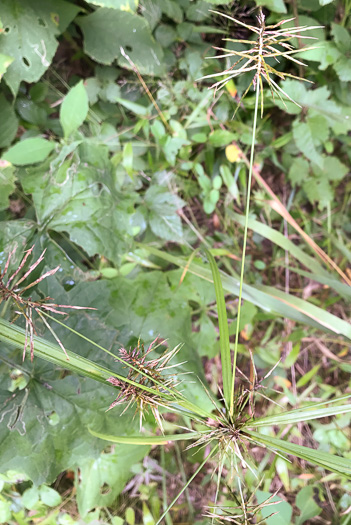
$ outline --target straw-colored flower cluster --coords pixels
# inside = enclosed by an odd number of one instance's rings
[[[263,79],[267,82],[274,98],[275,93],[284,103],[282,95],[299,106],[277,83],[271,76],[275,75],[284,80],[288,77],[309,82],[308,80],[289,73],[279,71],[267,63],[267,59],[272,58],[278,62],[281,57],[304,67],[306,65],[292,55],[315,48],[313,45],[302,49],[295,49],[290,41],[295,38],[300,39],[315,39],[310,36],[301,36],[300,33],[321,27],[322,26],[302,26],[290,28],[280,27],[294,20],[294,18],[283,20],[274,25],[266,26],[264,15],[261,8],[257,17],[258,27],[246,24],[228,15],[216,11],[212,12],[228,19],[252,32],[256,38],[251,40],[227,38],[223,40],[236,43],[246,44],[251,47],[243,52],[216,47],[213,48],[226,53],[215,58],[223,58],[238,57],[232,65],[220,73],[211,74],[203,77],[204,79],[224,76],[225,78],[212,84],[209,89],[219,90],[232,79],[248,72],[254,73],[252,80],[240,100],[235,111],[234,115],[252,85],[261,91],[261,114],[263,114]]]
[[[136,403],[136,411],[140,416],[140,428],[142,425],[142,420],[146,411],[150,409],[163,433],[163,429],[159,407],[163,407],[168,408],[167,403],[167,396],[172,396],[172,390],[180,383],[174,374],[163,373],[179,364],[169,365],[169,363],[179,350],[179,345],[170,351],[166,350],[160,357],[151,360],[147,360],[147,356],[154,350],[165,342],[163,341],[154,347],[157,337],[149,346],[146,352],[144,346],[138,341],[137,347],[129,351],[124,348],[119,349],[120,359],[129,366],[127,381],[123,381],[115,377],[108,378],[107,381],[115,386],[120,388],[120,392],[114,402],[110,405],[109,410],[117,405],[127,403],[123,413],[133,404]]]
[[[2,272],[0,267],[0,302],[11,300],[15,303],[17,318],[22,315],[25,319],[25,328],[26,332],[23,353],[23,360],[25,359],[26,351],[29,344],[31,359],[33,362],[34,354],[34,336],[36,332],[33,320],[33,312],[36,312],[64,352],[67,358],[69,358],[65,349],[62,343],[45,318],[45,313],[49,312],[62,315],[68,314],[59,310],[62,308],[67,309],[96,309],[94,308],[64,305],[48,302],[46,302],[52,300],[49,296],[42,300],[33,301],[31,297],[25,297],[28,291],[46,278],[53,275],[59,270],[60,266],[48,271],[35,280],[25,285],[25,282],[44,259],[45,249],[41,254],[37,260],[21,275],[22,271],[33,251],[34,244],[25,254],[17,268],[8,279],[7,275],[11,261],[15,255],[17,246],[10,252]],[[21,283],[25,286],[20,287]]]

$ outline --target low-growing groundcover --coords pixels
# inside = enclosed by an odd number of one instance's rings
[[[349,523],[351,502],[350,469],[350,231],[349,132],[351,128],[349,2],[259,2],[262,12],[253,3],[210,0],[126,0],[106,2],[37,2],[2,2],[0,43],[1,95],[0,294],[1,385],[0,396],[0,521],[7,523],[260,523]],[[251,54],[265,29],[266,66]],[[222,92],[207,88],[224,79]],[[263,116],[258,115],[259,94],[264,100]],[[254,90],[246,91],[258,67]],[[278,57],[273,39],[282,38]],[[312,48],[295,54],[291,46]],[[249,161],[252,143],[255,147],[254,163]],[[294,38],[299,33],[317,40]]]

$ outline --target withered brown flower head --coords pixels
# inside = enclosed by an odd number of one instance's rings
[[[34,244],[30,249],[24,252],[25,254],[16,270],[7,279],[7,275],[11,260],[16,252],[17,246],[10,252],[2,272],[0,267],[0,303],[3,301],[12,301],[16,306],[16,312],[17,316],[14,321],[20,316],[25,317],[26,327],[25,342],[23,352],[23,360],[25,359],[26,351],[29,343],[31,359],[33,362],[34,354],[34,335],[36,332],[33,320],[33,310],[38,315],[54,337],[64,352],[68,360],[70,360],[62,343],[49,324],[45,317],[45,313],[49,312],[64,315],[68,314],[59,310],[60,308],[81,310],[79,309],[90,309],[95,310],[95,308],[65,305],[58,304],[50,302],[53,298],[47,297],[42,300],[33,301],[31,297],[22,297],[27,291],[48,277],[53,275],[59,270],[60,266],[48,271],[35,280],[21,288],[19,285],[25,282],[30,275],[44,259],[45,249],[41,254],[37,260],[21,275],[22,271],[26,265],[27,261],[34,249]]]
[[[161,356],[149,361],[147,357],[153,350],[165,342],[164,340],[156,346],[154,346],[158,339],[158,336],[149,346],[146,352],[139,340],[136,348],[129,350],[122,348],[119,351],[119,355],[122,361],[130,366],[126,381],[121,380],[115,377],[108,378],[107,381],[120,388],[120,392],[114,402],[110,405],[109,410],[118,405],[124,403],[128,403],[122,414],[128,409],[130,405],[136,403],[136,410],[140,415],[140,427],[145,413],[150,409],[154,416],[162,432],[163,430],[159,407],[163,407],[167,408],[167,398],[172,398],[172,391],[179,383],[176,375],[163,372],[179,365],[169,365],[170,360],[174,357],[179,350],[179,345],[170,351],[166,350]]]

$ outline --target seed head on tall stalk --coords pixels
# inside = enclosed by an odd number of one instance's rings
[[[264,82],[267,82],[273,98],[277,95],[285,106],[284,97],[299,106],[277,83],[272,77],[275,75],[284,80],[288,77],[308,82],[312,82],[292,74],[278,71],[267,63],[267,59],[272,58],[279,62],[279,57],[283,58],[299,65],[307,65],[293,56],[294,54],[313,49],[314,46],[305,47],[303,50],[294,48],[290,41],[294,38],[301,39],[315,39],[310,36],[301,36],[300,33],[320,27],[321,26],[303,26],[291,28],[283,28],[282,26],[294,20],[294,18],[283,20],[274,25],[266,26],[265,17],[261,7],[257,18],[258,26],[254,26],[246,24],[228,15],[217,11],[213,12],[230,20],[252,32],[256,38],[255,40],[241,40],[229,38],[224,39],[230,42],[247,44],[250,48],[242,52],[217,47],[213,48],[226,53],[215,57],[220,58],[235,57],[235,63],[220,73],[211,74],[203,77],[205,79],[221,76],[226,77],[211,85],[209,89],[217,90],[223,88],[228,81],[244,73],[253,73],[252,79],[238,103],[233,116],[233,118],[252,85],[256,93],[252,135],[245,215],[244,236],[243,243],[239,293],[238,308],[233,361],[230,400],[225,400],[229,409],[229,414],[232,419],[234,415],[234,391],[241,311],[242,291],[244,274],[251,186],[254,161],[256,131],[259,103],[261,99],[261,117],[263,116],[264,104]]]

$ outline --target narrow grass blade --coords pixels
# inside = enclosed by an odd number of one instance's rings
[[[309,406],[285,412],[278,414],[256,419],[255,421],[250,421],[248,425],[250,427],[260,427],[276,425],[283,425],[292,424],[303,421],[305,422],[311,420],[336,415],[338,414],[351,412],[351,404],[335,405],[336,403],[345,402],[346,400],[351,398],[351,394],[330,400],[312,404]],[[333,405],[327,407],[324,405]]]
[[[106,380],[113,375],[118,378],[122,377],[113,373],[109,370],[99,365],[68,350],[67,351],[69,361],[66,357],[59,346],[34,335],[34,354],[37,356],[58,366],[84,376],[109,385],[113,388],[116,388]],[[0,340],[7,344],[23,349],[25,338],[25,331],[16,325],[12,324],[5,320],[0,319]]]
[[[40,337],[34,336],[34,355],[47,361],[78,374],[104,383],[112,388],[117,388],[106,380],[112,376],[123,381],[150,393],[154,393],[153,389],[146,386],[130,380],[79,355],[66,349],[68,360],[59,345],[54,344]],[[170,394],[161,393],[161,397],[168,403],[171,403],[173,411],[185,412],[189,416],[204,418],[212,417],[210,413],[204,410],[188,400],[180,393],[172,391]],[[0,341],[23,349],[25,341],[25,330],[0,318]],[[105,349],[67,326],[63,325],[78,335],[87,340],[102,350],[106,350]],[[56,319],[50,316],[50,318],[62,324]]]
[[[161,445],[169,443],[169,442],[189,440],[199,438],[201,434],[193,432],[178,434],[162,436],[146,436],[142,435],[134,436],[117,436],[101,433],[94,430],[88,427],[89,432],[94,436],[106,441],[114,443],[126,444],[135,445]]]
[[[228,409],[230,405],[231,387],[232,369],[230,348],[228,324],[224,294],[220,274],[217,265],[213,256],[207,249],[206,252],[210,265],[215,289],[218,314],[218,320],[220,339],[220,345],[222,369],[224,400]]]
[[[314,272],[316,274],[322,275],[326,277],[330,277],[330,275],[314,258],[307,254],[300,248],[281,233],[265,224],[253,219],[249,218],[248,225],[249,229],[262,236],[286,251],[307,268]],[[244,227],[245,217],[231,210],[227,210],[228,216]]]
[[[330,454],[324,452],[288,442],[252,431],[244,431],[255,443],[262,446],[266,446],[279,452],[298,457],[332,472],[345,476],[351,480],[351,459],[346,458]]]
[[[327,266],[332,268],[339,273],[339,274],[350,287],[351,285],[351,280],[338,266],[309,236],[299,225],[291,215],[264,179],[261,175],[259,169],[254,166],[253,171],[253,175],[257,181],[273,199],[270,203],[272,209],[282,216],[300,235],[304,240],[323,261]],[[236,143],[236,145],[240,151],[240,156],[246,165],[249,166],[249,161],[245,154]],[[334,115],[328,114],[328,116],[337,120],[342,120]],[[319,108],[320,112],[327,113],[323,108]],[[308,105],[306,107],[314,107]]]
[[[325,285],[334,290],[341,296],[348,301],[351,301],[351,287],[341,282],[330,276],[330,274],[325,275],[325,273],[321,274],[312,273],[293,267],[289,267],[289,270],[305,277],[313,281],[315,281]]]
[[[351,327],[349,323],[322,309],[308,302],[288,294],[279,291],[272,287],[254,286],[248,285],[244,283],[242,297],[259,307],[268,312],[273,312],[282,317],[286,317],[302,323],[319,329],[325,332],[332,332],[344,336],[351,341]],[[148,252],[181,268],[185,268],[188,261],[159,250],[150,246],[142,245]],[[220,271],[223,289],[227,292],[239,296],[239,279],[236,279]],[[211,271],[203,265],[195,262],[188,267],[189,272],[209,282],[213,282]]]

